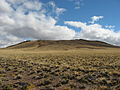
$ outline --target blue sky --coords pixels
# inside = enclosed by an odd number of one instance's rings
[[[115,25],[115,30],[120,30],[120,11],[119,13],[120,7],[120,0],[81,0],[83,1],[79,0],[75,0],[81,3],[80,4],[79,6],[81,7],[79,9],[75,9],[75,5],[76,6],[74,1],[66,0],[53,0],[56,4],[59,7],[67,9],[65,10],[67,11],[63,13],[65,14],[62,14],[59,18],[58,24],[59,24],[63,25],[64,23],[64,21],[80,21],[85,22],[90,21],[90,17],[95,16],[104,16],[104,19],[100,20],[101,21],[97,22],[103,25]],[[40,0],[45,3],[46,3],[50,1],[51,0]]]
[[[21,42],[28,39],[33,40],[64,40],[81,39],[94,40],[103,41],[111,44],[118,45],[120,46],[120,17],[120,11],[119,13],[120,5],[120,0],[0,0],[0,47],[4,47]]]

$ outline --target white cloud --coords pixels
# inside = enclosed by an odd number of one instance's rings
[[[81,0],[76,0],[75,3],[75,9],[80,9],[81,5]]]
[[[9,4],[4,0],[0,0],[0,15],[3,14],[5,14],[11,12],[12,10]]]
[[[57,16],[58,16],[67,10],[63,8],[56,8],[56,12]]]
[[[17,43],[18,42],[22,41],[29,38],[34,39],[52,40],[66,40],[73,39],[73,38],[75,35],[75,31],[71,29],[70,29],[66,26],[64,26],[56,25],[57,21],[52,17],[45,14],[45,7],[43,10],[43,3],[39,2],[39,0],[19,0],[0,0],[0,35],[0,47],[2,47]],[[55,4],[56,10],[57,8],[57,13],[61,14],[64,11],[66,11],[62,8],[58,8]],[[20,5],[17,6],[18,2]],[[1,4],[2,1],[2,6]]]
[[[74,9],[80,9],[81,5],[83,5],[83,0],[67,0],[70,1],[75,4],[73,5],[75,6]]]
[[[64,23],[75,27],[80,28],[80,32],[78,32],[75,38],[80,39],[96,40],[104,41],[112,44],[119,45],[120,45],[120,41],[119,43],[120,39],[120,32],[115,32],[114,30],[107,28],[103,28],[103,26],[99,24],[88,24],[81,22],[69,21],[67,21]]]
[[[54,1],[50,1],[49,3],[48,1],[48,6],[49,4],[52,8],[52,13],[56,14],[56,17],[54,18],[56,18],[60,17],[58,16],[62,14],[67,10],[65,8],[61,8],[57,7]]]
[[[80,28],[80,32],[76,32],[66,26],[63,26],[57,25],[57,20],[48,14],[46,16],[47,11],[45,7],[44,9],[45,4],[42,3],[37,0],[0,0],[0,47],[2,47],[17,43],[24,40],[25,39],[29,39],[29,38],[33,39],[52,40],[69,40],[75,38],[89,39],[96,40],[100,40],[108,42],[113,44],[120,45],[120,32],[116,32],[112,29],[114,29],[114,27],[110,25],[108,26],[103,26],[99,24],[95,24],[95,22],[103,18],[103,16],[95,16],[90,19],[92,19],[92,23],[91,24],[80,22],[71,21],[67,21],[64,23],[75,27]],[[66,9],[57,7],[55,3],[53,2],[49,3],[49,4],[52,8],[56,14],[57,17],[61,14],[66,11]]]
[[[27,0],[5,0],[8,2],[13,4],[18,3],[20,4],[21,3],[25,2]]]
[[[74,21],[65,21],[64,23],[69,25],[74,26],[78,28],[81,28],[86,27],[86,23]]]
[[[5,47],[9,45],[10,45],[21,42],[22,40],[23,42],[23,40],[17,37],[6,33],[7,32],[2,31],[1,27],[0,29],[1,30],[0,33],[0,47]]]
[[[56,5],[54,1],[51,1],[47,3],[52,6],[54,9],[56,6]]]
[[[105,18],[102,16],[95,16],[91,17],[92,21],[89,22],[93,24],[97,21],[100,21],[98,20]]]
[[[0,26],[3,26],[15,24],[14,20],[9,17],[10,16],[4,15],[0,15]]]
[[[28,10],[34,10],[32,9],[36,10],[40,10],[42,6],[42,5],[39,1],[35,0],[37,1],[32,2],[34,1],[24,2],[24,4],[20,7],[22,8],[26,8]]]
[[[106,25],[105,28],[114,29],[115,27],[116,26],[110,25]]]
[[[75,9],[80,9],[80,6],[76,6]]]

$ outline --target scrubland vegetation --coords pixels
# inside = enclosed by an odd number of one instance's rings
[[[0,53],[0,90],[120,90],[120,49],[92,49],[64,50],[52,51],[28,50],[22,50],[18,49],[8,50],[2,50],[1,48]]]

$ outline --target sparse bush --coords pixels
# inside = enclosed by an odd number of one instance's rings
[[[20,89],[23,90],[32,90],[36,87],[32,84],[29,84],[24,86]]]
[[[15,76],[14,80],[15,78],[15,80],[22,79],[22,75],[18,74],[19,75]]]
[[[44,81],[44,79],[40,81],[38,85],[39,86],[45,86],[51,84],[51,81],[49,79],[45,79]]]
[[[63,79],[60,81],[62,85],[67,84],[68,84],[69,80],[67,79]]]
[[[2,88],[4,90],[13,90],[13,85],[9,84],[5,85],[3,85]]]

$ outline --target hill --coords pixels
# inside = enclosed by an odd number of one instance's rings
[[[103,42],[99,41],[92,41],[80,39],[78,40],[40,40],[32,41],[28,40],[30,41],[26,41],[10,46],[6,47],[10,49],[14,49],[29,48],[33,48],[48,49],[73,49],[77,48],[75,49],[82,48],[88,48],[93,49],[108,48],[118,48],[120,47],[116,46]]]

